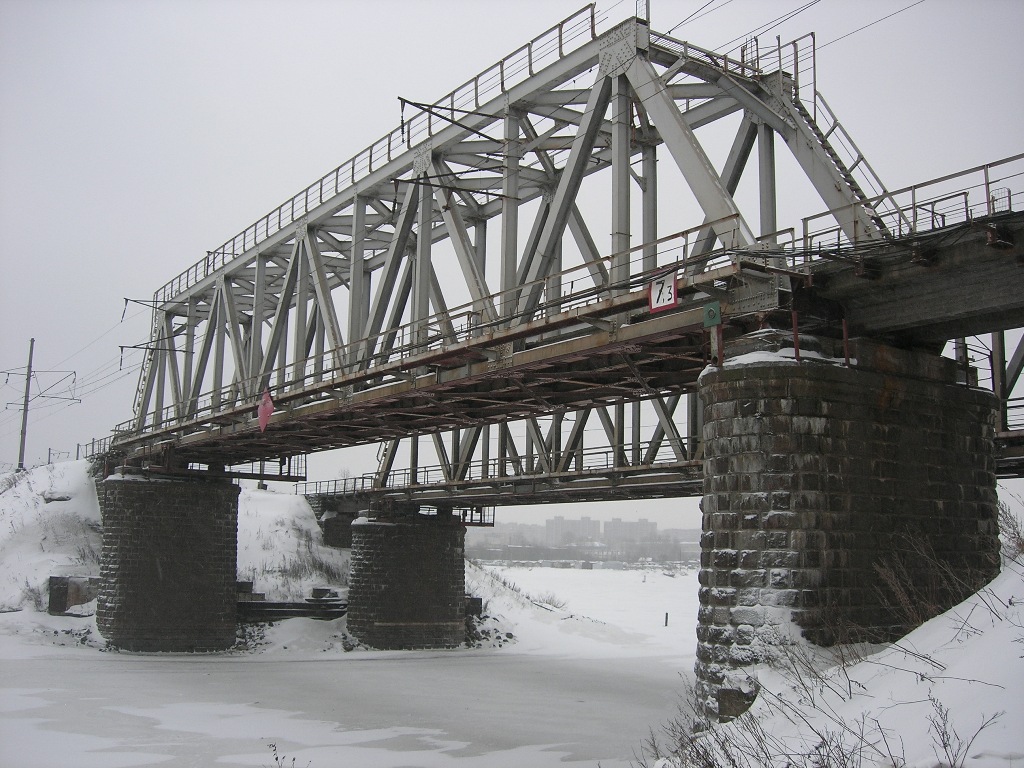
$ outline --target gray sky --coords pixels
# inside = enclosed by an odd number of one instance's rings
[[[0,229],[6,233],[0,248],[0,370],[16,373],[0,376],[0,410],[0,467],[17,461],[23,369],[31,336],[36,338],[35,367],[41,371],[75,370],[80,404],[36,398],[30,410],[27,464],[45,462],[48,449],[74,453],[76,443],[107,434],[113,425],[130,417],[137,376],[119,370],[120,345],[141,344],[147,337],[148,311],[131,304],[122,323],[123,298],[148,299],[155,289],[297,191],[395,127],[399,119],[398,97],[432,101],[582,6],[581,0],[499,2],[318,0],[0,0]],[[819,87],[890,190],[1022,151],[1021,33],[1024,5],[1016,0],[928,0],[843,39],[837,39],[911,4],[913,0],[824,0],[763,35],[762,46],[816,32]],[[709,13],[675,30],[673,36],[715,49],[805,4],[805,0],[716,0]],[[652,28],[666,32],[704,5],[705,0],[652,0]],[[635,0],[599,3],[616,22],[628,14]],[[39,373],[38,384],[66,397],[59,373]],[[810,198],[795,218],[822,210],[821,202]],[[126,350],[125,366],[138,362],[140,351]],[[541,515],[583,512],[550,508]],[[796,225],[782,211],[780,226]],[[672,232],[700,222],[680,221]]]

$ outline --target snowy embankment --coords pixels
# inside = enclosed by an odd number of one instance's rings
[[[661,762],[651,759],[647,764],[668,766],[691,765],[680,756],[705,756],[704,766],[815,768],[877,767],[886,768],[1024,768],[1024,559],[1004,563],[1004,572],[980,592],[896,642],[879,646],[844,646],[826,650],[803,644],[780,648],[777,661],[756,671],[761,690],[751,710],[733,723],[717,727],[694,739],[663,738],[660,755],[675,755]]]
[[[348,550],[338,550],[323,545],[321,532],[313,513],[303,497],[255,490],[242,490],[239,501],[237,568],[239,581],[253,581],[253,589],[272,601],[299,601],[310,596],[314,587],[333,587],[343,593],[348,581]]]
[[[693,571],[631,570],[589,570],[562,568],[475,566],[467,566],[467,592],[484,598],[484,612],[500,629],[513,632],[517,651],[589,658],[661,657],[681,670],[692,666],[695,645],[694,630],[698,605],[696,575]]]
[[[0,611],[11,611],[23,608],[38,611],[46,609],[49,575],[98,576],[102,539],[100,515],[86,461],[39,467],[24,473],[0,476]]]

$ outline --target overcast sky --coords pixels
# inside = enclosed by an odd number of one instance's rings
[[[67,452],[129,417],[137,376],[120,370],[120,345],[141,344],[147,337],[148,310],[130,304],[123,323],[124,298],[147,299],[159,286],[296,192],[392,129],[399,120],[398,98],[434,100],[583,5],[580,0],[498,2],[321,0],[0,0],[0,285],[0,372],[0,408],[0,458],[0,469],[17,461],[22,387],[30,336],[34,337],[38,387],[64,397],[72,394],[55,371],[76,371],[79,403],[35,398],[30,411],[27,464],[45,462],[49,450]],[[928,0],[844,38],[915,0],[822,0],[764,35],[762,44],[817,33],[819,87],[890,190],[1022,151],[1021,31],[1024,27],[1024,4],[1016,0]],[[674,30],[673,36],[716,49],[801,6],[807,0],[717,0],[704,15]],[[652,28],[667,32],[706,4],[704,0],[652,0]],[[628,15],[635,0],[599,3],[614,22]],[[125,350],[124,366],[138,362],[139,351]],[[808,200],[805,216],[822,209],[820,201]],[[681,221],[672,232],[698,222]]]

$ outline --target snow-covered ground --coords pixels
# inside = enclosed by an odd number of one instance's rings
[[[48,576],[53,575],[98,576],[101,550],[100,512],[87,471],[87,462],[80,462],[43,466],[21,474],[0,476],[0,612],[25,607],[46,610]]]
[[[341,551],[324,546],[320,529],[309,506],[301,496],[242,489],[239,500],[237,568],[239,580],[254,582],[254,591],[263,593],[270,601],[298,601],[310,596],[313,586],[340,586],[348,573],[348,550]]]
[[[783,649],[775,666],[757,671],[762,690],[749,713],[734,723],[717,728],[707,739],[729,747],[738,768],[766,766],[881,766],[899,768],[1024,768],[1024,559],[1018,558],[982,591],[893,644],[822,649],[800,644]]]
[[[485,600],[481,647],[448,651],[386,652],[344,649],[345,622],[295,619],[277,623],[246,649],[211,655],[106,653],[97,635],[91,606],[80,607],[81,616],[50,616],[41,610],[49,574],[96,575],[100,520],[83,462],[33,469],[11,486],[0,476],[0,653],[0,766],[37,766],[238,765],[353,766],[627,766],[639,752],[644,737],[672,717],[692,675],[698,582],[694,572],[467,566],[468,589]],[[934,736],[944,717],[964,745],[987,719],[1000,713],[966,748],[962,765],[986,768],[1024,768],[1024,567],[1012,562],[988,589],[892,646],[858,649],[863,660],[840,668],[825,666],[821,654],[798,644],[789,656],[790,663],[822,670],[799,683],[774,669],[758,671],[766,691],[753,708],[764,734],[791,752],[842,738],[846,763],[825,762],[821,765],[894,765],[921,768],[952,765]],[[312,515],[303,501],[284,495],[247,490],[240,504],[239,571],[270,597],[298,596],[345,570],[344,553],[321,546]]]

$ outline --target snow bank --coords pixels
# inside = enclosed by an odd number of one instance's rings
[[[271,491],[242,490],[239,500],[238,543],[237,566],[239,580],[252,581],[254,591],[265,593],[267,599],[275,601],[296,601],[309,597],[314,587],[330,587],[342,592],[347,588],[349,552],[325,546],[322,542],[322,534],[311,508],[303,496],[279,494]]]
[[[751,711],[737,722],[715,728],[706,738],[728,744],[733,751],[750,752],[740,766],[816,765],[822,754],[844,754],[848,765],[908,768],[1024,768],[1024,661],[1024,562],[1020,559],[1005,564],[1003,572],[988,586],[948,612],[929,621],[896,643],[881,646],[822,649],[800,644],[782,649],[774,665],[757,670],[761,691]]]
[[[676,579],[656,570],[594,570],[530,567],[481,567],[468,563],[466,576],[467,592],[484,598],[484,613],[494,621],[493,631],[513,633],[516,652],[579,658],[659,657],[679,667],[690,667],[694,654],[698,587],[695,573],[685,573]]]
[[[26,608],[45,611],[48,591],[48,577],[52,575],[98,576],[102,541],[100,514],[93,483],[88,474],[89,462],[84,460],[38,467],[20,474],[5,476],[0,483],[0,513],[0,612]]]

